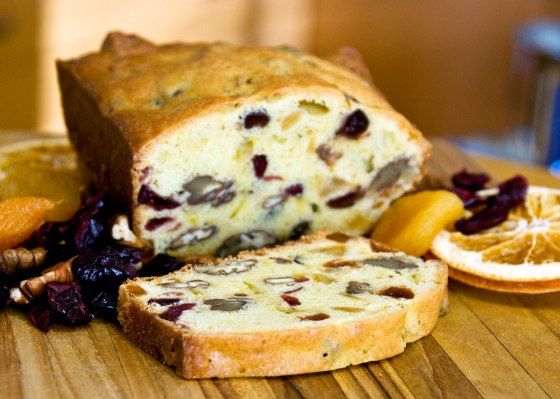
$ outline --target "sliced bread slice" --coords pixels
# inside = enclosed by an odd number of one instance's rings
[[[141,348],[164,363],[175,367],[178,374],[191,378],[289,375],[337,369],[351,365],[390,357],[403,351],[406,344],[429,334],[434,327],[446,297],[447,267],[439,261],[426,261],[400,253],[375,251],[366,238],[354,238],[338,233],[328,235],[322,233],[274,248],[243,252],[234,258],[214,260],[203,264],[189,265],[179,271],[160,277],[134,279],[121,286],[119,300],[119,320],[127,337]]]

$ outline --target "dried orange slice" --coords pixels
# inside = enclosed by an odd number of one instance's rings
[[[0,147],[0,200],[17,197],[32,196],[44,197],[53,200],[55,205],[45,216],[47,221],[63,221],[68,219],[73,215],[80,205],[80,196],[81,180],[77,170],[77,158],[67,139],[58,137],[27,140],[6,146]]]
[[[425,191],[403,197],[395,201],[383,215],[373,231],[371,238],[375,240],[413,256],[421,256],[429,250],[432,242],[442,229],[462,217],[464,213],[463,202],[453,193],[443,190]]]
[[[528,190],[527,198],[524,205],[511,210],[507,220],[495,227],[468,236],[456,231],[443,230],[435,239],[431,248],[432,252],[450,266],[450,276],[469,284],[485,288],[504,291],[534,293],[560,290],[560,190],[543,187],[531,186]],[[478,194],[484,196],[494,194],[495,190],[486,190]]]
[[[45,220],[45,215],[48,210],[54,208],[54,204],[51,200],[40,197],[18,197],[0,201],[0,249],[6,249],[13,248],[25,241]]]

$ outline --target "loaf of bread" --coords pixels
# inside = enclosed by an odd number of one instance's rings
[[[435,325],[446,298],[447,267],[439,261],[425,261],[399,253],[373,251],[368,240],[336,234],[319,234],[273,248],[242,252],[236,257],[187,266],[179,271],[160,277],[134,279],[121,286],[119,298],[119,320],[127,337],[141,348],[167,365],[175,367],[178,374],[191,378],[289,375],[337,369],[351,365],[390,357],[403,351],[406,344],[429,334]]]
[[[338,65],[287,47],[261,48],[242,47],[224,43],[155,45],[136,36],[114,33],[107,37],[101,51],[57,64],[65,118],[71,140],[89,177],[99,189],[106,190],[132,217],[134,232],[154,248],[155,253],[165,252],[182,257],[212,254],[225,257],[238,251],[267,245],[323,229],[358,235],[368,231],[390,202],[412,188],[421,179],[430,146],[406,119],[396,112],[368,81],[351,70],[355,64]]]

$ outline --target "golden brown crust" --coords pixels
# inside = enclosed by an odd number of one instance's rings
[[[127,337],[141,348],[166,364],[176,368],[177,373],[188,378],[275,376],[325,371],[390,357],[402,352],[406,344],[429,334],[435,326],[447,292],[447,268],[439,262],[441,266],[437,268],[436,286],[416,297],[409,306],[384,316],[375,316],[350,323],[339,323],[336,328],[328,324],[322,326],[269,332],[234,334],[218,333],[194,334],[145,310],[143,302],[135,295],[140,292],[135,284],[121,285],[119,300],[119,320]],[[316,235],[304,237],[305,243],[322,239],[328,234],[323,232]],[[263,249],[244,253],[246,254],[263,254]]]
[[[496,291],[516,293],[535,294],[560,291],[560,279],[544,281],[533,281],[515,282],[491,280],[487,279],[449,267],[449,277],[460,282],[480,288]]]

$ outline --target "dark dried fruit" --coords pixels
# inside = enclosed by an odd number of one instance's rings
[[[172,241],[168,248],[172,250],[182,248],[182,247],[192,245],[210,238],[215,235],[218,231],[217,227],[213,225],[208,226],[197,228],[192,228],[187,230],[179,237]]]
[[[242,250],[256,249],[262,247],[274,245],[277,241],[276,237],[272,234],[263,230],[255,230],[232,236],[226,239],[216,252],[216,256],[221,257],[225,257],[236,254]]]
[[[327,201],[327,206],[332,208],[337,209],[347,208],[352,206],[359,200],[364,196],[364,192],[360,189],[356,189],[358,190],[351,191],[341,196],[331,199]]]
[[[159,315],[160,318],[173,322],[177,321],[183,312],[193,309],[196,305],[193,303],[183,303],[181,304],[173,305],[160,314]]]
[[[311,224],[307,221],[302,221],[293,227],[290,233],[288,238],[291,240],[297,240],[309,231],[310,225]]]
[[[302,317],[298,317],[301,319],[299,320],[319,321],[327,319],[330,317],[328,314],[322,313],[318,313],[316,314],[310,315]]]
[[[161,276],[178,270],[184,266],[185,262],[171,256],[164,254],[157,254],[152,260],[145,264],[143,266],[138,273],[138,276],[144,277],[155,276]]]
[[[243,309],[248,302],[247,300],[239,298],[231,298],[227,299],[213,299],[205,300],[203,304],[209,305],[211,310],[231,312],[236,311]]]
[[[148,231],[152,231],[173,220],[173,218],[169,217],[161,217],[157,218],[153,218],[149,219],[144,228]]]
[[[49,331],[50,326],[52,323],[52,319],[50,311],[46,304],[41,304],[30,307],[27,314],[31,322],[41,331],[45,333]]]
[[[256,260],[252,259],[239,259],[237,260],[233,260],[228,263],[221,264],[199,265],[195,266],[194,269],[196,272],[211,275],[228,275],[234,273],[238,274],[246,272],[256,265]]]
[[[9,296],[10,288],[8,282],[3,278],[5,277],[0,276],[0,310],[4,308],[8,300]]]
[[[500,202],[509,208],[511,208],[522,205],[525,203],[528,187],[528,182],[525,177],[520,175],[513,176],[514,177],[499,184],[499,192],[498,196],[500,200]]]
[[[259,127],[261,128],[267,126],[270,120],[270,118],[266,112],[262,111],[255,111],[250,113],[245,116],[243,124],[245,129],[250,129],[254,127]]]
[[[159,195],[148,186],[143,184],[140,189],[138,196],[138,203],[141,204],[146,205],[156,210],[173,209],[179,207],[181,204],[172,198]]]
[[[371,187],[376,190],[381,190],[389,187],[394,185],[398,180],[401,176],[404,171],[409,167],[409,159],[403,158],[390,162],[381,168],[376,175],[372,182]]]
[[[78,281],[84,288],[96,290],[113,289],[128,279],[136,277],[136,270],[134,265],[141,261],[142,253],[140,249],[118,245],[113,245],[95,249],[90,249],[82,252],[73,260],[72,265],[73,274]]]
[[[118,289],[110,289],[110,291],[101,290],[93,293],[91,298],[86,298],[87,304],[92,313],[97,317],[100,317],[109,320],[116,320],[117,315]]]
[[[373,259],[367,259],[362,262],[366,264],[394,270],[412,269],[419,268],[415,263],[409,262],[395,258],[391,258],[379,259],[371,258]]]
[[[351,294],[360,294],[364,293],[372,291],[371,290],[371,286],[370,284],[366,282],[350,281],[347,286],[346,291],[346,293]]]
[[[259,179],[260,179],[265,175],[268,164],[267,158],[266,155],[256,155],[254,156],[253,156],[252,160],[254,171],[255,176]]]
[[[468,235],[474,234],[481,231],[498,225],[507,219],[510,210],[502,204],[493,204],[481,210],[468,219],[462,218],[455,223],[455,228],[463,234]]]
[[[81,251],[98,244],[105,239],[107,234],[110,214],[108,199],[104,195],[99,195],[91,198],[86,202],[74,216],[73,228],[70,230],[73,234],[73,243],[76,250]]]
[[[481,204],[483,201],[478,195],[474,193],[464,189],[454,187],[456,188],[451,188],[450,191],[457,195],[462,201],[464,205],[466,208]]]
[[[380,295],[392,297],[398,299],[410,299],[414,298],[414,293],[411,289],[407,287],[397,286],[392,286],[394,287],[389,287],[377,293]]]
[[[337,232],[333,233],[332,233],[326,236],[326,238],[340,243],[345,243],[349,240],[353,238],[352,237],[343,233]]]
[[[82,298],[79,286],[74,284],[56,283],[49,283],[46,288],[48,304],[54,318],[65,325],[74,326],[88,323],[94,318]]]
[[[488,175],[484,173],[470,173],[465,168],[460,171],[452,176],[452,182],[455,187],[472,192],[477,191],[483,189],[490,179]]]
[[[336,135],[341,135],[351,139],[358,139],[367,129],[369,125],[369,121],[367,117],[363,111],[358,109],[353,112],[347,116],[342,125],[336,132]]]
[[[282,294],[281,297],[288,305],[293,306],[297,306],[301,304],[301,303],[297,297],[290,295],[286,294]]]
[[[180,298],[151,298],[150,300],[149,298],[148,304],[154,304],[154,303],[162,306],[166,306],[174,304],[180,301]]]
[[[335,161],[342,157],[343,153],[333,151],[331,146],[327,144],[323,143],[317,147],[316,152],[319,158],[324,161],[327,165],[332,165],[336,162]]]
[[[297,183],[292,185],[291,185],[285,189],[285,193],[290,196],[298,196],[302,194],[304,190],[304,188],[302,184],[301,183]]]
[[[183,188],[190,194],[187,200],[188,205],[198,205],[204,203],[211,203],[214,208],[230,201],[235,197],[235,193],[232,188],[233,182],[229,181],[220,181],[208,175],[202,175],[194,178],[184,185]]]

